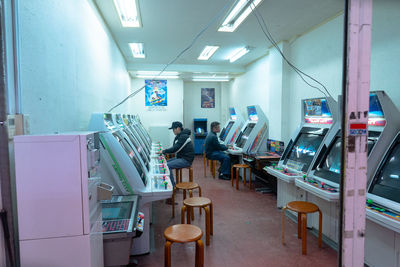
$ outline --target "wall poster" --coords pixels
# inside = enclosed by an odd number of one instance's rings
[[[167,80],[145,80],[145,105],[146,107],[159,106],[167,106]]]
[[[201,88],[201,108],[215,108],[215,88]]]

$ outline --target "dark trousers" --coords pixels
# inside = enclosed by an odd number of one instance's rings
[[[230,158],[227,154],[221,151],[217,151],[213,152],[207,157],[212,160],[216,160],[220,161],[221,164],[220,173],[226,175],[230,176],[230,166],[231,168]]]

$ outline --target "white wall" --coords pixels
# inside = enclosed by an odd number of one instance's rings
[[[145,128],[149,131],[152,126],[165,126],[165,134],[169,135],[171,140],[173,137],[172,130],[168,130],[168,129],[173,121],[179,121],[183,122],[183,98],[184,94],[183,89],[183,81],[179,79],[169,79],[167,82],[167,107],[160,107],[159,110],[152,110],[145,106],[145,90],[140,91],[137,95],[127,101],[125,105],[133,114],[138,114]],[[142,79],[132,79],[131,84],[132,92],[144,86],[146,80]]]
[[[224,105],[225,109],[223,109],[222,104],[225,100],[223,101],[221,97],[221,82],[184,82],[184,126],[192,131],[192,135],[194,130],[193,119],[198,118],[207,118],[207,131],[209,131],[211,122],[215,121],[219,121],[223,127],[225,120],[222,120],[221,114],[228,114],[228,108]],[[201,88],[215,88],[215,108],[201,108]]]
[[[30,125],[32,133],[38,133],[60,131],[86,130],[92,112],[105,112],[128,95],[130,88],[130,79],[125,66],[125,61],[93,4],[92,0],[74,0],[64,1],[42,0],[19,0],[20,64],[20,74],[22,97],[22,112],[30,115]],[[115,112],[129,112],[126,105],[115,110]]]

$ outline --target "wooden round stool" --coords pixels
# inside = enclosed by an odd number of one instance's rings
[[[193,191],[194,189],[198,189],[199,191],[199,197],[201,197],[201,188],[197,183],[193,182],[182,182],[175,185],[177,186],[173,189],[172,198],[172,216],[174,219],[175,215],[175,191],[180,189],[183,190],[183,200],[187,199],[186,198],[186,192],[188,189],[189,193],[189,197],[193,197]],[[194,218],[194,213],[192,213],[192,218]]]
[[[191,197],[193,198],[184,199],[183,204],[181,211],[181,223],[183,224],[185,221],[185,210],[187,214],[187,223],[189,224],[191,223],[191,219],[189,213],[189,211],[193,212],[193,208],[197,207],[202,208],[204,208],[206,216],[205,218],[206,232],[206,245],[208,246],[210,243],[210,234],[213,235],[213,207],[212,202],[210,199],[203,197]]]
[[[285,245],[284,236],[284,226],[285,210],[288,209],[292,211],[297,212],[298,216],[298,238],[302,240],[302,254],[305,255],[307,254],[307,231],[306,233],[307,227],[307,214],[310,213],[319,212],[319,228],[318,245],[321,249],[322,243],[322,213],[317,205],[310,202],[300,201],[292,201],[282,208],[282,244]]]
[[[173,225],[167,228],[164,232],[164,236],[166,239],[165,248],[164,267],[171,267],[171,246],[173,242],[181,243],[196,242],[195,266],[200,267],[204,266],[204,246],[201,239],[202,235],[202,232],[200,228],[196,226],[187,224],[176,224],[178,225]]]
[[[239,169],[242,168],[244,169],[244,175],[243,182],[245,186],[246,184],[246,169],[249,169],[249,187],[251,190],[251,168],[249,165],[245,164],[234,164],[231,168],[231,182],[233,187],[233,175],[236,170],[236,188],[238,191],[239,187]]]
[[[190,167],[188,167],[176,169],[176,181],[177,183],[181,183],[182,181],[183,176],[182,175],[182,169],[188,169],[189,171],[189,182],[193,182],[193,169],[191,165]]]

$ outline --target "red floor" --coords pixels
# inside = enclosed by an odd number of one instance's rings
[[[317,238],[309,232],[307,236],[307,256],[302,256],[301,251],[301,240],[297,239],[297,224],[287,218],[285,222],[285,234],[286,246],[281,245],[281,211],[276,208],[276,196],[271,194],[261,194],[249,189],[240,183],[239,192],[231,186],[231,182],[212,178],[208,169],[204,178],[203,163],[200,157],[193,162],[194,172],[194,180],[202,187],[203,195],[211,199],[214,206],[214,234],[211,238],[211,245],[205,247],[204,260],[205,266],[229,267],[234,266],[303,266],[311,267],[318,266],[337,266],[337,252],[325,244],[319,249],[317,243]],[[168,226],[180,223],[180,210],[182,199],[182,191],[176,195],[177,205],[175,218],[171,218],[171,206],[166,205],[164,201],[153,202],[153,222],[154,242],[151,254],[135,257],[140,266],[164,266],[164,241],[163,232]],[[172,248],[172,266],[195,266],[195,248],[194,243],[186,244],[173,243]],[[200,227],[204,231],[203,240],[205,245],[204,211],[200,217],[199,212],[195,209],[195,219],[192,223]],[[184,180],[187,180],[188,172],[184,171]]]

